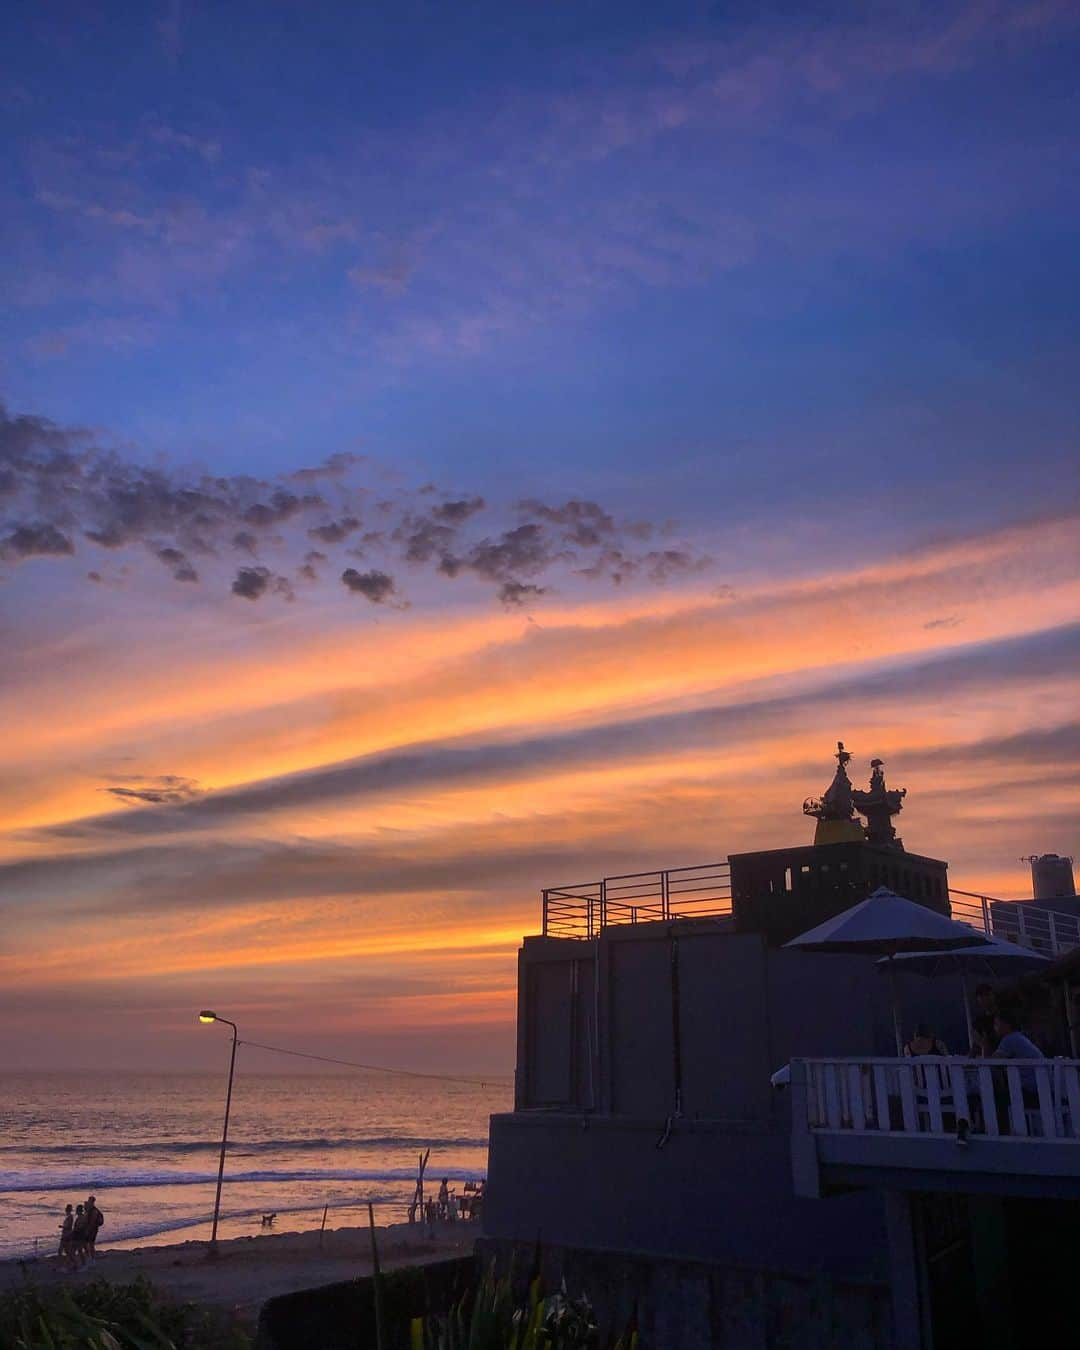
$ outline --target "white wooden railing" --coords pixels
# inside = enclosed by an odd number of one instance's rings
[[[960,1121],[966,1121],[970,1136],[1021,1138],[1032,1140],[1080,1141],[1080,1059],[996,1060],[922,1056],[913,1058],[805,1059],[807,1116],[811,1131],[852,1131],[956,1138]]]

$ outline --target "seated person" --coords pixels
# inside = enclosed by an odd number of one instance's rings
[[[916,1026],[914,1037],[903,1047],[905,1056],[915,1056],[934,1055],[945,1056],[949,1053],[944,1043],[934,1035],[927,1023],[921,1023]]]
[[[1018,1013],[1008,1008],[1001,1008],[995,1016],[995,1032],[999,1038],[997,1047],[993,1053],[993,1057],[1004,1059],[1045,1059],[1044,1054],[1020,1028]],[[1024,1070],[1029,1076],[1033,1080],[1035,1075],[1029,1070]]]
[[[1043,1052],[1021,1031],[1018,1011],[1009,1007],[1001,1007],[995,1015],[995,1032],[999,1039],[991,1058],[1009,1060],[1021,1059],[1032,1060],[1045,1060]],[[1019,1071],[1024,1108],[1035,1108],[1039,1106],[1035,1071],[1022,1067]],[[994,1091],[999,1110],[999,1121],[1003,1126],[1008,1118],[1010,1099],[1008,1084],[1004,1073],[995,1073]]]

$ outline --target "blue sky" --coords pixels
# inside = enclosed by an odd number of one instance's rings
[[[770,7],[648,6],[190,6],[151,9],[13,6],[8,18],[8,176],[4,384],[8,406],[98,428],[153,452],[239,471],[281,469],[359,443],[372,456],[445,479],[505,472],[651,498],[683,515],[719,491],[753,514],[823,486],[854,504],[867,477],[903,495],[922,495],[931,476],[948,490],[934,521],[1040,506],[1028,469],[1033,437],[1048,472],[1065,472],[1076,431],[1075,142],[1080,31],[1068,6],[1039,5]]]

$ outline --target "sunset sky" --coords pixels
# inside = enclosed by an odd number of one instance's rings
[[[0,266],[0,1067],[192,1068],[220,1063],[221,1042],[193,1021],[199,1006],[217,1006],[254,1039],[392,1064],[511,1071],[517,945],[539,923],[541,886],[811,840],[801,801],[826,787],[841,737],[860,781],[876,755],[910,795],[898,825],[909,848],[949,860],[952,885],[1013,897],[1031,893],[1024,853],[1080,851],[1076,665],[1080,656],[1078,8],[1066,2],[819,6],[671,4],[73,4],[15,2],[0,23],[4,166]]]

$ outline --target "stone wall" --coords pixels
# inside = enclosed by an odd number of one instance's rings
[[[578,1248],[545,1246],[540,1250],[545,1290],[557,1289],[564,1278],[570,1297],[586,1294],[595,1309],[603,1334],[621,1335],[636,1317],[639,1350],[891,1350],[891,1300],[886,1284],[840,1281],[823,1274],[812,1276]],[[512,1258],[519,1273],[531,1270],[534,1248],[484,1237],[477,1248],[481,1263],[495,1259],[500,1270],[507,1268]]]
[[[257,1350],[376,1350],[374,1282],[371,1276],[284,1294],[268,1300],[261,1308],[256,1337]],[[398,1268],[384,1275],[384,1307],[391,1325],[388,1337],[388,1350],[410,1350],[409,1326],[411,1318],[429,1311],[444,1312],[475,1282],[476,1268],[472,1256]]]

